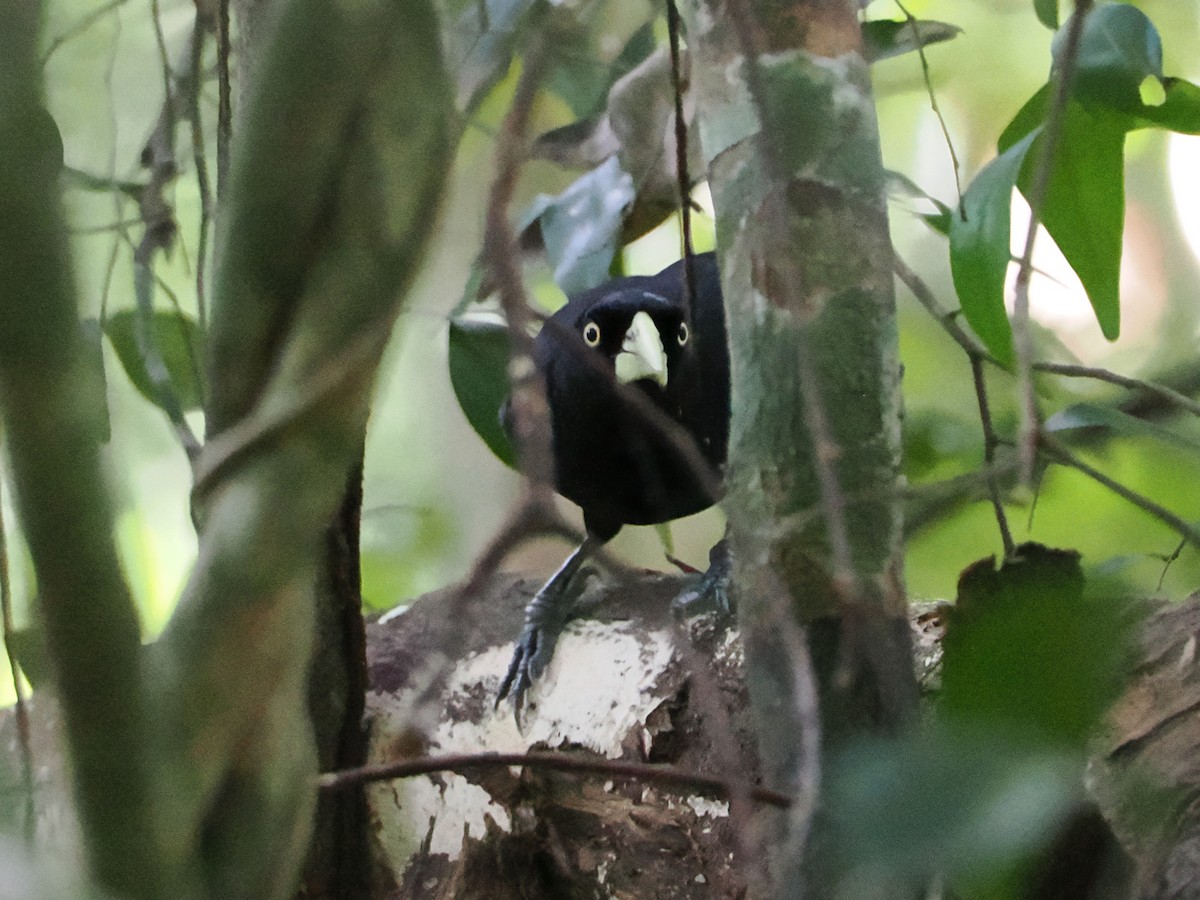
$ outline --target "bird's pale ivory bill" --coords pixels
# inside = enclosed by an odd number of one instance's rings
[[[615,371],[617,379],[623,383],[629,383],[642,379],[650,379],[665,388],[668,382],[667,358],[660,334],[653,320],[647,312],[639,311],[634,316],[622,342],[622,349],[615,359]]]

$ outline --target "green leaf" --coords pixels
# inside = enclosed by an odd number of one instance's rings
[[[155,311],[153,321],[157,344],[176,396],[184,411],[199,409],[203,406],[203,390],[200,372],[203,336],[196,322],[188,316],[172,311]],[[152,403],[161,408],[161,398],[147,370],[137,337],[138,313],[132,310],[123,310],[109,316],[104,324],[104,330],[130,380],[138,391]]]
[[[16,629],[8,637],[9,646],[21,671],[31,686],[36,690],[48,685],[52,676],[52,669],[43,629],[35,625]]]
[[[1041,131],[1033,131],[990,162],[978,173],[963,195],[961,212],[956,212],[951,219],[950,238],[951,267],[954,285],[967,321],[991,353],[1004,364],[1013,361],[1012,333],[1004,302],[1004,283],[1010,256],[1011,195],[1027,153]]]
[[[1100,108],[1088,109],[1073,99],[1066,104],[1059,141],[1040,219],[1082,282],[1104,336],[1110,340],[1118,338],[1120,327],[1119,279],[1124,217],[1124,127],[1120,117]],[[1027,198],[1041,157],[1040,149],[1029,156],[1018,183]]]
[[[962,33],[962,29],[954,24],[931,20],[906,20],[871,20],[862,23],[862,32],[865,58],[871,63],[917,50],[918,46],[925,47],[950,40]]]
[[[1086,16],[1081,33],[1073,84],[1073,94],[1084,103],[1101,105],[1128,113],[1138,112],[1144,107],[1139,93],[1142,82],[1148,77],[1162,78],[1162,45],[1158,32],[1146,15],[1136,8],[1125,3],[1114,3],[1097,7]],[[1069,23],[1056,36],[1053,52],[1058,65]]]
[[[457,73],[457,105],[460,110],[471,111],[479,104],[489,91],[506,73],[510,65],[514,49],[522,35],[522,20],[534,5],[533,0],[474,0],[465,6],[457,20],[444,30],[448,38],[446,53],[448,71]]]
[[[1025,543],[997,569],[992,557],[972,564],[960,576],[957,602],[944,639],[942,713],[952,722],[1000,726],[1034,741],[1050,741],[1067,752],[1082,753],[1097,723],[1121,688],[1120,663],[1126,638],[1123,606],[1115,602],[1084,597],[1084,578],[1077,553]]]
[[[1058,4],[1057,0],[1034,0],[1034,9],[1039,21],[1048,28],[1054,30],[1059,27],[1059,19]]]
[[[1047,84],[1041,87],[1022,107],[1005,128],[997,142],[998,152],[1002,154],[1025,137],[1043,125],[1050,105],[1051,85]]]
[[[1077,758],[1051,748],[1033,746],[997,723],[983,723],[973,727],[951,722],[920,729],[905,739],[866,739],[835,757],[830,768],[824,805],[835,824],[834,868],[842,873],[841,897],[862,896],[866,884],[872,897],[923,897],[932,872],[954,879],[988,879],[1013,868],[1046,841],[1078,802],[1082,787]]]
[[[1094,404],[1080,403],[1069,406],[1050,417],[1043,426],[1047,432],[1063,432],[1100,429],[1128,437],[1148,437],[1194,453],[1200,453],[1200,443],[1186,436],[1149,421],[1135,417],[1116,409]]]
[[[595,286],[606,280],[618,244],[626,210],[635,197],[633,179],[622,169],[618,159],[614,157],[581,177],[547,204],[540,217],[540,225],[548,257],[553,267],[555,281],[566,294],[571,295]]]
[[[917,213],[915,214],[934,230],[945,237],[949,234],[951,217],[954,211],[946,204],[937,198],[929,194],[912,180],[902,173],[885,169],[885,177],[887,181],[887,193],[892,199],[903,198],[917,199],[932,204],[937,211],[933,213]]]
[[[1165,78],[1162,83],[1165,95],[1163,102],[1157,105],[1145,105],[1136,113],[1131,128],[1156,127],[1188,134],[1200,134],[1200,87],[1183,79],[1173,78]]]
[[[496,456],[509,467],[516,468],[516,454],[511,442],[501,425],[500,413],[509,393],[508,366],[510,347],[507,327],[502,324],[457,316],[449,322],[449,367],[451,383],[460,406],[468,421]]]

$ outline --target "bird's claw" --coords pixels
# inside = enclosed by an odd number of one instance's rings
[[[498,690],[495,702],[496,709],[505,698],[510,698],[519,724],[527,693],[533,682],[542,675],[552,658],[558,635],[558,631],[548,626],[528,622],[515,643],[513,654],[507,672]]]
[[[711,612],[724,616],[732,615],[733,610],[731,587],[732,575],[732,561],[726,540],[721,540],[711,549],[709,568],[703,573],[690,580],[690,584],[672,600],[672,610],[682,618],[689,618]]]

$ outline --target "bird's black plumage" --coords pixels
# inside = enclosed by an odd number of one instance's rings
[[[729,362],[724,309],[715,255],[708,253],[693,257],[694,299],[689,310],[681,260],[656,275],[619,278],[576,296],[546,321],[534,344],[534,362],[545,383],[550,416],[556,490],[582,508],[588,538],[529,604],[525,626],[499,696],[512,692],[519,708],[524,691],[549,661],[557,633],[568,616],[567,585],[590,553],[628,524],[657,524],[697,512],[715,503],[727,451],[730,402]]]

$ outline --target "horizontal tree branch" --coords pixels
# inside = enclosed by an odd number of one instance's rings
[[[461,774],[474,769],[508,767],[529,767],[547,770],[620,778],[680,788],[689,788],[726,799],[741,794],[763,804],[779,808],[789,808],[794,801],[786,794],[737,781],[683,770],[676,767],[590,757],[574,754],[546,752],[511,753],[483,752],[423,757],[323,774],[317,783],[321,790],[342,790],[369,783],[448,771]]]

